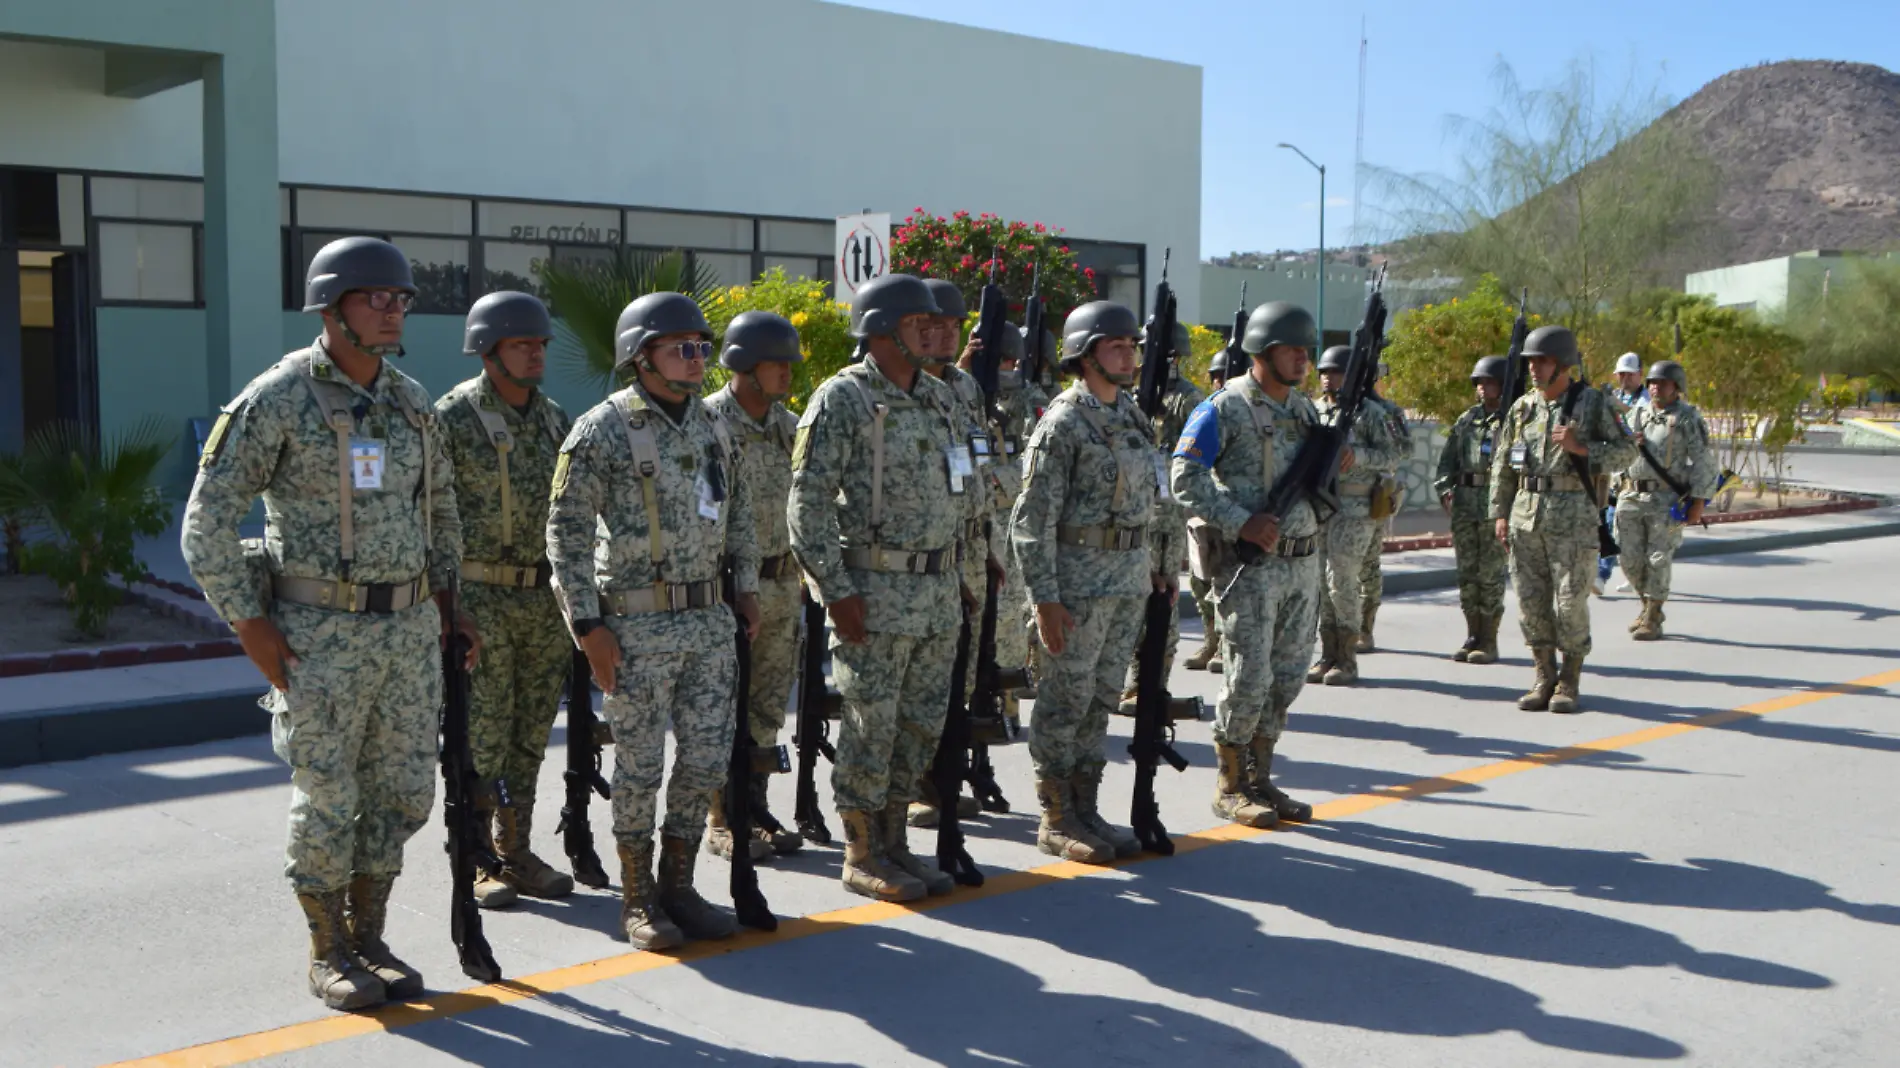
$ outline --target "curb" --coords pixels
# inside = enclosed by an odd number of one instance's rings
[[[271,719],[257,706],[259,691],[160,697],[114,705],[47,711],[30,711],[0,718],[0,768],[82,759],[105,754],[165,748],[267,733]]]
[[[1725,525],[1735,523],[1801,517],[1872,509],[1884,505],[1884,500],[1876,497],[1841,493],[1826,493],[1824,503],[1745,512],[1704,514],[1705,525]],[[1420,550],[1453,548],[1453,540],[1450,534],[1398,537],[1383,539],[1382,555]]]

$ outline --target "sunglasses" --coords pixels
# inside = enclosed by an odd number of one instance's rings
[[[394,305],[405,314],[411,311],[416,301],[415,294],[403,291],[379,290],[361,291],[367,305],[372,311],[387,311]]]
[[[713,342],[705,340],[696,341],[678,341],[656,346],[657,349],[675,349],[682,360],[707,360],[711,358],[714,348]]]

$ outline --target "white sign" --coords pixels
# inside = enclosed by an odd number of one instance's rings
[[[888,273],[891,217],[889,213],[863,213],[838,217],[836,223],[835,297],[846,302],[864,285]]]

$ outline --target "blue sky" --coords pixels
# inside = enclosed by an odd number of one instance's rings
[[[1364,159],[1405,172],[1449,170],[1453,157],[1443,121],[1447,114],[1483,115],[1494,98],[1491,75],[1499,58],[1511,61],[1526,84],[1539,84],[1574,57],[1592,56],[1603,73],[1619,77],[1633,68],[1677,101],[1728,70],[1781,59],[1846,59],[1900,70],[1900,0],[1841,0],[1825,4],[1766,3],[1761,0],[1589,0],[1583,3],[1372,2],[1361,4],[1265,0],[852,0],[852,4],[1194,64],[1204,68],[1202,253],[1313,246],[1317,237],[1317,175],[1295,156],[1272,146],[1291,141],[1328,167],[1327,243],[1342,244],[1350,234],[1359,32],[1363,15],[1369,44]]]

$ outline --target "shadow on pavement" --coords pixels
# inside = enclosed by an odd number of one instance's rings
[[[1669,633],[1664,640],[1719,647],[1807,654],[1822,654],[1900,660],[1900,649],[1882,648],[1854,648],[1819,646],[1808,646],[1746,642],[1681,633]]]
[[[1873,622],[1900,616],[1900,610],[1885,607],[1849,602],[1791,598],[1755,597],[1726,597],[1677,592],[1672,594],[1673,600],[1706,604],[1788,609],[1800,612],[1833,612],[1858,616],[1858,621]]]
[[[48,796],[30,797],[0,805],[0,826],[257,789],[289,786],[290,769],[273,754],[268,737],[252,736],[184,747],[113,754],[76,761],[20,766],[0,771],[0,785],[18,785],[50,791]],[[238,765],[230,770],[164,774],[165,765],[222,760]],[[288,797],[281,799],[287,811]]]

